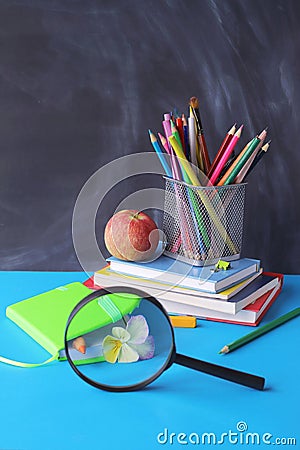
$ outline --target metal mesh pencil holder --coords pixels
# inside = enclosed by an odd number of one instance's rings
[[[165,177],[165,201],[164,206],[163,229],[166,239],[166,245],[164,254],[191,264],[201,266],[206,263],[213,264],[221,258],[228,261],[238,259],[241,253],[243,232],[246,187],[246,183],[223,186],[214,186],[204,187],[192,186],[186,183]]]

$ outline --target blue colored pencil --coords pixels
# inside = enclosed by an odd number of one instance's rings
[[[182,114],[183,129],[184,135],[185,153],[185,155],[188,161],[191,162],[190,152],[189,139],[188,130],[188,126],[186,118],[184,114]]]
[[[150,138],[150,140],[155,151],[162,165],[165,172],[168,177],[172,178],[172,172],[166,160],[166,159],[165,155],[160,147],[160,146],[156,137],[151,131],[152,130],[148,130]]]

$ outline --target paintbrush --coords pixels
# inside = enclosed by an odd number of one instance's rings
[[[206,175],[209,171],[211,165],[209,157],[206,143],[203,130],[200,114],[199,109],[199,102],[197,97],[191,97],[190,100],[189,104],[195,118],[196,124],[197,124],[198,138],[200,152],[204,167],[204,171]]]

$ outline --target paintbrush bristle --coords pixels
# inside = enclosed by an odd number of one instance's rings
[[[194,109],[198,109],[199,107],[199,103],[198,98],[193,96],[193,97],[190,98],[190,100],[189,105]]]

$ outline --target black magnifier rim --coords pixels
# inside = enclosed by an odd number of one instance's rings
[[[70,314],[66,324],[64,339],[65,352],[67,360],[74,371],[80,378],[89,384],[99,389],[111,392],[128,392],[138,390],[143,388],[154,381],[156,379],[167,369],[171,366],[175,359],[176,355],[176,349],[174,335],[174,331],[167,313],[161,304],[156,298],[141,290],[129,287],[113,286],[106,289],[102,288],[90,294],[82,299],[74,308]],[[139,383],[123,386],[115,386],[99,383],[83,374],[77,367],[72,360],[69,353],[67,336],[69,327],[72,320],[79,310],[91,301],[103,296],[117,293],[132,294],[148,300],[158,308],[159,308],[166,318],[171,332],[172,340],[172,348],[168,357],[165,363],[154,375]]]

